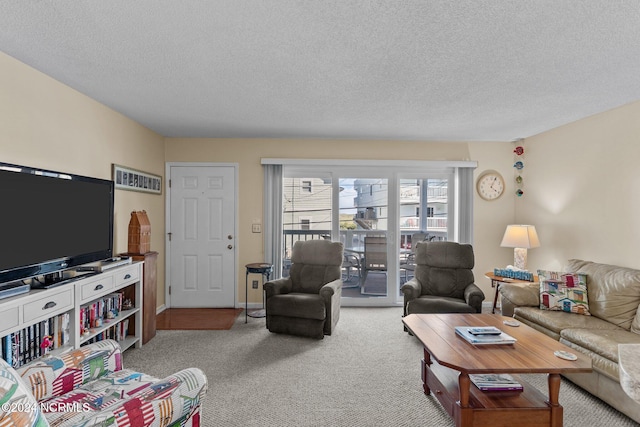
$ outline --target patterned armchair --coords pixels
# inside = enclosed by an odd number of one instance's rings
[[[15,370],[0,358],[0,403],[7,404],[2,408],[16,410],[0,412],[0,425],[12,427],[54,427],[89,426],[170,427],[177,426],[200,427],[200,406],[207,389],[207,379],[203,372],[196,368],[188,368],[161,380],[147,375],[122,368],[121,349],[116,341],[104,340],[63,354],[57,357],[45,357]]]

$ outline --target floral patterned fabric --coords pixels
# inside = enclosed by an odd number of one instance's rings
[[[43,358],[33,363],[19,368],[17,375],[10,367],[0,369],[0,377],[21,377],[22,383],[30,385],[31,393],[20,393],[24,398],[38,401],[37,410],[43,417],[28,413],[34,420],[29,424],[6,424],[6,427],[20,426],[51,427],[88,426],[140,427],[153,426],[163,427],[184,426],[200,427],[200,403],[206,392],[207,380],[203,372],[196,368],[188,368],[161,380],[147,375],[122,368],[122,360],[120,348],[116,341],[106,340],[95,343],[56,357]],[[0,381],[0,393],[7,387]],[[41,424],[36,424],[39,418],[43,420]],[[0,416],[0,427],[4,425]]]

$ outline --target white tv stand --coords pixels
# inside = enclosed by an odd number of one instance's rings
[[[49,289],[33,289],[28,293],[0,300],[0,338],[22,330],[42,321],[69,312],[70,325],[68,345],[59,348],[54,352],[62,352],[79,347],[106,330],[127,320],[134,325],[129,330],[134,332],[120,342],[123,351],[133,346],[139,349],[142,345],[143,276],[142,271],[143,262],[136,262],[126,265],[118,266],[101,273],[89,275]],[[121,310],[116,318],[105,321],[103,325],[89,330],[88,334],[82,335],[79,322],[81,308],[126,288],[126,297],[132,299],[133,305],[129,310]]]

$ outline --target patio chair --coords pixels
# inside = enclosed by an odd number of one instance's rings
[[[367,235],[364,239],[364,256],[362,269],[361,286],[361,294],[370,295],[386,295],[386,285],[384,293],[372,292],[367,292],[365,289],[366,281],[370,271],[386,273],[388,268],[387,265],[387,241],[385,235]]]
[[[342,269],[345,270],[343,281],[343,288],[354,288],[360,286],[361,270],[361,266],[359,257],[353,254],[346,254],[345,252],[342,265]],[[352,284],[344,284],[351,281],[353,277],[357,278],[356,282]],[[352,270],[355,270],[356,276],[352,275]]]
[[[420,242],[428,240],[429,235],[426,233],[414,233],[411,238],[411,245],[412,249],[410,253],[407,254],[405,258],[401,260],[399,267],[403,275],[403,281],[400,283],[406,283],[414,274],[416,265],[415,260],[415,253],[414,249],[416,244]]]
[[[342,284],[341,269],[343,258],[343,243],[324,240],[295,241],[292,252],[290,273],[289,277],[268,281],[263,287],[266,293],[266,326],[270,332],[304,336],[321,339],[326,335],[331,335],[339,319]]]

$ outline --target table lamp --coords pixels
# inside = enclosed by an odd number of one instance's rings
[[[527,259],[527,249],[531,248],[540,247],[540,242],[534,225],[508,225],[505,232],[500,247],[514,247],[514,263],[515,267],[526,271]]]

